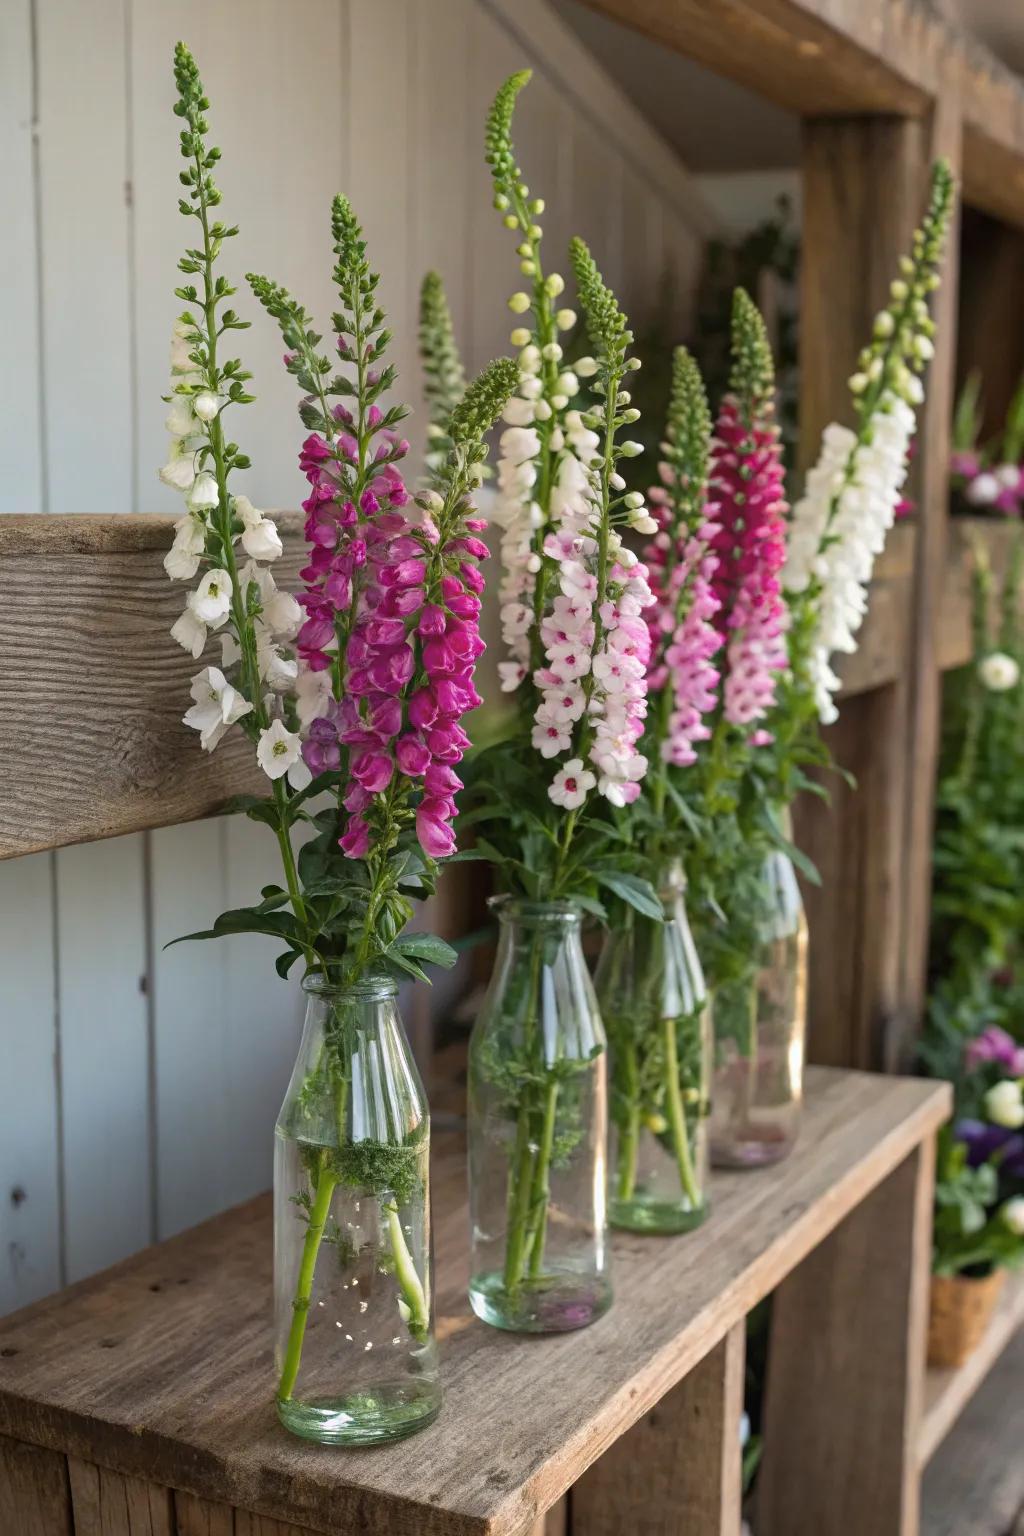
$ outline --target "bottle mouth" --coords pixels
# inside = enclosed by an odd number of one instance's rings
[[[381,973],[368,975],[354,981],[347,981],[323,972],[309,972],[302,979],[302,990],[308,994],[338,1000],[350,1000],[354,1002],[380,1001],[397,997],[399,983],[391,976]]]
[[[487,902],[489,909],[500,922],[539,925],[552,924],[577,925],[582,921],[583,909],[579,904],[568,899],[548,901],[533,900],[505,893],[492,897]]]

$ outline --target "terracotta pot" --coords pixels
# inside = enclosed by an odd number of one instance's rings
[[[978,1346],[988,1326],[1005,1282],[1005,1270],[998,1269],[982,1279],[961,1275],[931,1277],[931,1287],[928,1347],[928,1365],[936,1367],[949,1368],[962,1366]]]

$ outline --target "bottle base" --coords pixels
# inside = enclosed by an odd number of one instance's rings
[[[337,1398],[276,1400],[277,1413],[282,1424],[297,1437],[325,1445],[348,1446],[372,1446],[400,1440],[426,1427],[436,1419],[441,1408],[442,1394],[439,1383],[385,1385]]]
[[[713,1140],[710,1145],[711,1164],[715,1169],[751,1170],[774,1165],[784,1160],[792,1151],[795,1142],[787,1138],[774,1138],[769,1135],[762,1139],[755,1137],[718,1143]]]
[[[470,1283],[469,1293],[472,1310],[482,1321],[502,1330],[538,1334],[566,1332],[586,1327],[603,1315],[611,1305],[612,1293],[610,1282],[603,1277],[581,1276],[572,1273],[550,1274],[525,1280],[513,1290],[508,1290],[500,1272],[474,1276]]]
[[[658,1234],[667,1235],[680,1234],[694,1230],[702,1225],[709,1215],[708,1203],[696,1208],[684,1208],[677,1203],[644,1199],[623,1200],[611,1199],[609,1206],[609,1223],[614,1229],[643,1234]]]

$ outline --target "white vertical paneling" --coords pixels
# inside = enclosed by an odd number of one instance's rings
[[[132,0],[134,246],[138,359],[139,479],[137,510],[177,511],[181,499],[157,482],[157,470],[167,456],[161,397],[168,389],[167,356],[172,322],[182,306],[173,296],[177,260],[185,245],[195,243],[196,222],[178,214],[179,122],[174,116],[173,47],[179,37],[189,41],[211,102],[209,139],[224,151],[216,177],[223,194],[221,217],[240,226],[239,236],[225,244],[221,267],[239,290],[233,306],[253,327],[230,335],[230,355],[239,355],[254,375],[255,404],[232,411],[230,432],[253,459],[253,469],[237,481],[261,507],[297,506],[302,487],[295,460],[302,433],[295,382],[282,368],[280,333],[251,296],[243,274],[252,268],[282,282],[316,315],[327,335],[332,307],[330,201],[341,185],[346,149],[343,81],[343,9],[337,0],[306,0],[300,12],[285,0],[247,0],[243,17],[238,5],[185,0],[171,7]]]
[[[131,511],[132,491],[132,414],[127,187],[127,85],[125,59],[126,0],[95,0],[87,7],[61,0],[37,7],[42,262],[43,343],[50,513]]]
[[[484,130],[487,112],[502,81],[525,64],[522,51],[484,8],[474,4],[469,15],[470,42],[469,109],[466,177],[470,210],[469,283],[472,305],[471,340],[471,365],[475,372],[490,358],[509,353],[509,331],[515,323],[507,306],[508,295],[524,285],[518,270],[515,233],[503,227],[501,216],[492,206],[493,191],[490,173],[484,159]],[[532,173],[520,155],[520,165],[529,178]]]
[[[33,177],[33,65],[31,31],[31,0],[8,0],[0,9],[0,204],[5,212],[0,224],[0,270],[4,275],[4,343],[0,371],[0,460],[5,468],[0,485],[0,513],[42,511],[43,490],[39,424],[38,300],[35,191]]]
[[[379,298],[394,336],[387,355],[398,374],[393,400],[407,402],[415,388],[416,371],[415,310],[412,300],[415,266],[410,254],[410,212],[414,197],[410,156],[411,83],[415,72],[413,51],[414,13],[427,10],[415,0],[375,0],[371,5],[355,0],[350,9],[348,34],[351,62],[347,100],[352,151],[347,190],[367,240],[372,268],[380,273]],[[401,430],[415,433],[415,425],[409,420]]]
[[[228,1200],[224,1155],[231,1093],[244,1091],[246,1062],[231,1057],[229,1032],[225,1022],[227,939],[163,947],[185,933],[205,929],[227,905],[226,836],[223,820],[162,829],[152,836],[152,899],[154,948],[153,989],[157,1025],[155,1058],[158,1234],[162,1239],[224,1207]]]
[[[0,1045],[4,1061],[0,1077],[0,1315],[55,1289],[60,1283],[60,1212],[58,1158],[59,1137],[54,1059],[57,1049],[53,919],[51,897],[52,856],[43,854],[0,864]]]
[[[77,1280],[144,1246],[151,1236],[150,1219],[147,1005],[144,989],[145,941],[144,910],[138,898],[143,878],[141,838],[131,835],[102,844],[63,849],[57,862],[58,974],[61,1025],[66,1264],[68,1281]]]
[[[271,1181],[274,1125],[297,1051],[303,999],[298,982],[302,967],[297,965],[288,983],[280,979],[273,964],[282,946],[270,936],[247,935],[220,942],[225,960],[226,983],[223,1018],[229,1073],[223,1161],[226,1203],[236,1203],[265,1189]],[[284,884],[279,849],[270,828],[237,815],[223,820],[228,875],[227,906],[253,905],[265,884]]]

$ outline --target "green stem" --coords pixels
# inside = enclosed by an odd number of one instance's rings
[[[625,1082],[628,1105],[628,1119],[625,1125],[619,1128],[617,1155],[617,1182],[616,1195],[621,1202],[633,1199],[637,1174],[640,1126],[640,1106],[638,1096],[638,1064],[635,1044],[631,1043],[621,1047],[617,1055],[620,1071]]]
[[[387,1218],[388,1228],[397,1279],[410,1315],[406,1321],[411,1335],[421,1342],[426,1338],[429,1327],[429,1309],[425,1292],[403,1233],[397,1204],[391,1199],[383,1208]]]
[[[507,1291],[515,1291],[522,1280],[526,1251],[526,1229],[533,1168],[533,1152],[530,1144],[531,1090],[524,1087],[518,1108],[514,1161],[508,1189],[508,1209],[504,1275],[504,1284]]]
[[[702,1206],[702,1195],[698,1185],[692,1160],[680,1085],[675,1018],[669,1017],[664,1020],[665,1072],[666,1097],[673,1147],[682,1187],[694,1211]]]
[[[535,1164],[530,1199],[530,1217],[528,1243],[530,1251],[529,1272],[532,1279],[540,1274],[545,1243],[550,1197],[550,1165],[554,1142],[559,1086],[557,1078],[550,1077],[545,1092],[543,1130]]]
[[[309,1215],[293,1306],[293,1314],[277,1396],[280,1401],[290,1401],[298,1374],[317,1258],[338,1177],[323,1163],[323,1152],[321,1166],[314,1192],[314,1200]]]

